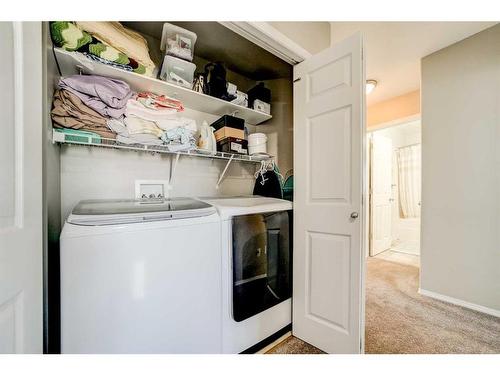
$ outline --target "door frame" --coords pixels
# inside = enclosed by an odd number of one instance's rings
[[[365,144],[363,150],[365,154],[364,157],[365,168],[364,172],[364,180],[366,184],[364,187],[364,195],[366,198],[366,205],[364,208],[365,215],[364,238],[365,244],[363,249],[366,260],[370,255],[370,245],[371,247],[370,238],[371,222],[369,221],[371,217],[370,187],[369,180],[370,182],[370,175],[371,157],[369,160],[369,154],[371,150],[370,141],[373,133],[377,131],[407,124],[417,121],[421,121],[421,114],[417,114],[381,123],[369,128],[365,127],[365,131],[364,140]],[[370,150],[366,149],[370,145]]]
[[[269,22],[249,22],[239,21],[233,22],[221,21],[220,24],[228,28],[234,32],[244,37],[253,43],[278,57],[293,66],[312,56],[312,54],[294,41],[269,24]]]

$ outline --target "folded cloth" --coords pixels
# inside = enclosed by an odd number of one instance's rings
[[[54,130],[65,135],[65,140],[69,141],[85,143],[101,144],[101,136],[97,133],[79,130],[68,128],[59,128]]]
[[[123,26],[118,22],[102,22],[86,21],[84,22],[76,22],[77,26],[84,30],[102,42],[115,48],[145,67],[146,75],[153,76],[156,67],[149,55],[149,51],[146,39],[142,35]]]
[[[126,144],[134,144],[157,145],[162,145],[163,141],[156,136],[152,134],[130,134],[125,124],[121,120],[113,119],[108,119],[107,124],[108,128],[118,134],[116,138],[117,141]]]
[[[90,43],[92,39],[90,35],[80,29],[71,22],[63,21],[57,21],[50,24],[51,35],[53,41],[57,46],[69,51],[74,51],[79,49],[83,46]]]
[[[69,128],[88,131],[96,133],[105,138],[115,138],[116,134],[108,129],[106,125],[106,118],[84,104],[80,98],[68,90],[56,90],[53,101],[53,107],[51,112],[51,116],[53,121],[53,127],[58,128]]]
[[[103,43],[97,42],[99,43],[92,43],[88,45],[88,50],[90,54],[94,55],[109,61],[119,64],[127,65],[130,61],[127,56],[123,53],[119,51],[114,48]]]
[[[133,70],[132,66],[128,65],[121,64],[115,63],[95,55],[93,55],[87,52],[82,53],[88,58],[94,61],[97,61],[104,64],[109,65],[116,68],[122,69],[128,71],[133,71]]]
[[[190,150],[196,148],[196,141],[194,137],[194,132],[183,127],[176,128],[165,131],[161,138],[166,144],[168,149],[171,151]]]
[[[102,115],[117,118],[122,117],[125,111],[125,106],[132,93],[128,84],[120,80],[94,75],[75,75],[64,78],[61,78],[59,82],[59,88],[70,91],[80,98],[85,104]]]
[[[181,101],[177,100],[178,99],[171,98],[165,95],[158,95],[153,93],[147,92],[141,92],[134,98],[142,104],[147,108],[156,109],[161,110],[165,108],[169,108],[174,109],[179,112],[183,111],[184,107]]]
[[[97,61],[104,64],[120,69],[127,71],[132,72],[139,74],[144,74],[145,72],[145,67],[142,65],[138,64],[135,60],[131,59],[129,59],[129,63],[127,65],[121,64],[116,63],[105,59],[95,55],[93,55],[88,52],[83,52],[84,55],[88,58],[94,61]]]
[[[128,117],[132,116],[141,118],[145,120],[154,122],[160,129],[167,130],[181,126],[193,131],[197,130],[196,120],[183,117],[179,117],[175,109],[168,107],[160,107],[160,106],[153,108],[148,104],[148,99],[137,96],[138,97],[129,99],[125,111],[125,115]],[[144,102],[140,101],[144,99]]]
[[[148,121],[138,117],[132,116],[128,116],[124,118],[124,123],[130,135],[139,134],[150,134],[155,135],[158,139],[162,136],[164,132],[159,128],[158,128],[154,122]]]

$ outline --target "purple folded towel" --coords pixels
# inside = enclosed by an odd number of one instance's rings
[[[70,91],[81,99],[83,103],[97,112],[104,116],[108,116],[114,118],[119,118],[124,114],[127,101],[132,95],[132,91],[127,83],[120,80],[94,75],[74,75],[65,78],[61,78],[59,82],[59,88]]]

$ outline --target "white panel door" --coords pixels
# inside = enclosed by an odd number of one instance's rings
[[[370,223],[370,232],[371,236],[370,247],[370,255],[373,256],[390,248],[392,240],[392,180],[393,156],[392,141],[390,138],[374,134],[371,141],[371,169],[370,188],[371,192],[370,199],[371,212]]]
[[[362,238],[363,216],[362,201],[364,134],[364,95],[365,85],[361,35],[356,35],[310,58],[294,67],[294,169],[295,178],[294,211],[293,308],[293,334],[311,344],[329,353],[359,353],[362,349],[364,311]]]
[[[2,133],[0,141],[0,353],[42,353],[42,146],[42,36],[41,23],[0,22],[0,49],[2,53],[2,68],[0,72],[0,106]]]

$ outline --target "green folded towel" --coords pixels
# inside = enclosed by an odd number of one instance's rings
[[[65,135],[65,141],[82,143],[101,144],[101,136],[98,134],[93,132],[78,130],[67,128],[63,128],[61,129],[55,129],[56,131]]]
[[[102,43],[93,43],[89,45],[89,53],[109,61],[119,64],[128,65],[130,61],[128,57],[124,54],[113,47]]]
[[[137,67],[133,68],[133,72],[137,73],[138,74],[144,74],[146,73],[146,69],[144,65],[138,64]]]
[[[89,34],[84,31],[80,30],[77,26],[70,22],[64,21],[58,21],[56,22],[52,22],[50,27],[51,31],[52,38],[54,42],[57,46],[62,48],[68,51],[75,51],[87,44],[91,42],[92,38]]]

